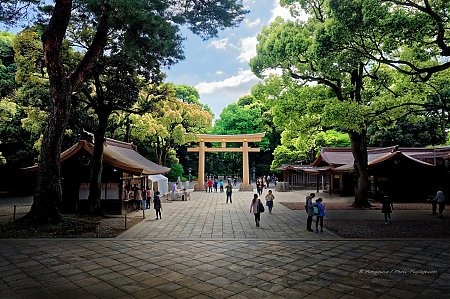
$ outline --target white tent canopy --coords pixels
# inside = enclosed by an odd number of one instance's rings
[[[156,191],[154,187],[155,182],[157,185],[157,189],[160,193],[160,196],[164,196],[168,191],[168,178],[163,175],[159,174],[155,174],[157,175],[148,175],[148,180],[152,182],[148,184],[151,190]]]

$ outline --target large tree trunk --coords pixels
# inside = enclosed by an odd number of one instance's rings
[[[89,201],[89,214],[101,214],[101,207],[100,203],[101,199],[101,186],[102,180],[103,160],[104,144],[106,132],[107,128],[108,114],[104,114],[100,112],[98,115],[99,120],[98,127],[94,135],[95,140],[92,161],[91,177],[90,182],[88,201]]]
[[[370,185],[369,183],[368,168],[368,158],[366,140],[366,131],[359,132],[350,132],[349,135],[351,143],[352,152],[354,159],[355,181],[355,200],[353,206],[356,207],[362,208],[371,206],[368,200],[368,193]]]
[[[38,224],[43,224],[51,222],[57,223],[62,220],[60,209],[62,198],[62,191],[60,173],[60,163],[59,161],[64,133],[68,123],[72,87],[70,82],[67,78],[62,61],[62,43],[69,21],[71,14],[72,0],[60,0],[55,2],[55,6],[48,26],[42,37],[45,60],[49,76],[51,101],[50,111],[47,124],[42,142],[40,157],[40,166],[38,172],[36,190],[31,211],[26,215]]]
[[[32,206],[28,215],[36,224],[55,223],[61,222],[62,218],[60,212],[62,197],[62,193],[60,173],[60,158],[61,148],[65,130],[67,126],[68,122],[70,108],[71,90],[67,82],[64,78],[57,82],[51,82],[50,88],[51,92],[52,104],[47,126],[43,137],[40,155],[40,161],[37,179],[37,184]]]

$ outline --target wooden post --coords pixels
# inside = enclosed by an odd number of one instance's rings
[[[204,191],[205,186],[204,182],[205,176],[205,152],[243,152],[243,172],[241,190],[252,190],[252,187],[250,183],[250,177],[248,153],[251,152],[259,152],[260,148],[249,148],[248,142],[260,142],[266,133],[257,133],[255,134],[225,135],[219,135],[197,134],[200,140],[199,143],[199,147],[195,148],[187,148],[188,152],[199,152],[198,177],[198,182],[194,189],[197,191]],[[226,142],[242,142],[243,146],[239,148],[226,148]],[[205,147],[205,142],[220,142],[222,147],[218,148],[209,148]]]
[[[333,185],[332,187],[333,181],[333,175],[331,172],[329,175],[329,193],[330,197],[332,193],[332,189]]]
[[[249,161],[248,154],[249,150],[248,143],[246,139],[244,139],[243,144],[242,151],[243,159],[243,177],[242,175],[243,181],[240,190],[253,190],[253,189],[249,182]]]
[[[16,205],[14,205],[13,212],[13,220],[17,219],[16,218]]]
[[[316,192],[319,193],[319,186],[320,182],[319,177],[319,173],[317,173],[316,176]]]
[[[199,155],[198,174],[198,183],[197,183],[199,191],[200,190],[204,190],[205,188],[204,182],[205,180],[205,143],[202,139],[199,144]]]
[[[126,213],[124,218],[125,220],[125,230],[127,230],[127,214]]]

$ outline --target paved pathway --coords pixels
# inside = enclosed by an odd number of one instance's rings
[[[118,239],[74,239],[0,240],[0,298],[253,298],[447,298],[450,293],[450,240],[348,240],[340,239],[328,232],[321,234],[304,232],[304,213],[300,211],[290,211],[276,203],[273,215],[263,214],[261,229],[255,229],[252,215],[248,213],[249,193],[236,193],[232,206],[224,204],[222,195],[207,195],[203,193],[193,193],[192,201],[167,203],[163,207],[163,220],[146,219]],[[303,197],[295,193],[287,194],[275,194],[279,200],[284,196],[303,201]]]
[[[154,209],[146,210],[146,219],[120,236],[119,239],[161,240],[174,239],[273,239],[335,239],[340,238],[327,230],[323,233],[311,233],[306,231],[306,213],[302,211],[293,211],[280,204],[279,201],[299,200],[304,201],[298,193],[275,193],[276,200],[272,215],[267,210],[261,214],[261,227],[256,228],[253,214],[249,213],[251,200],[253,196],[253,192],[233,192],[233,203],[226,203],[226,193],[216,193],[196,192],[191,194],[191,201],[176,201],[163,204],[162,220],[155,220]]]

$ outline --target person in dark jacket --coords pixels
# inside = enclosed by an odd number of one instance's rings
[[[384,213],[385,217],[385,224],[392,224],[391,217],[390,215],[394,209],[393,204],[388,195],[383,197],[382,208],[382,213]]]
[[[313,232],[312,227],[311,229],[313,218],[313,210],[314,204],[312,201],[315,196],[315,193],[311,193],[310,195],[306,197],[305,207],[307,215],[307,228],[306,230],[310,232]]]
[[[437,191],[437,193],[433,200],[435,202],[436,202],[439,208],[439,217],[443,217],[443,212],[445,209],[445,205],[446,199],[444,194],[443,191]]]
[[[161,206],[160,193],[161,192],[157,191],[154,196],[154,201],[153,199],[154,204],[154,208],[156,212],[156,220],[158,220],[158,216],[159,214],[159,219],[162,219],[161,212]]]

